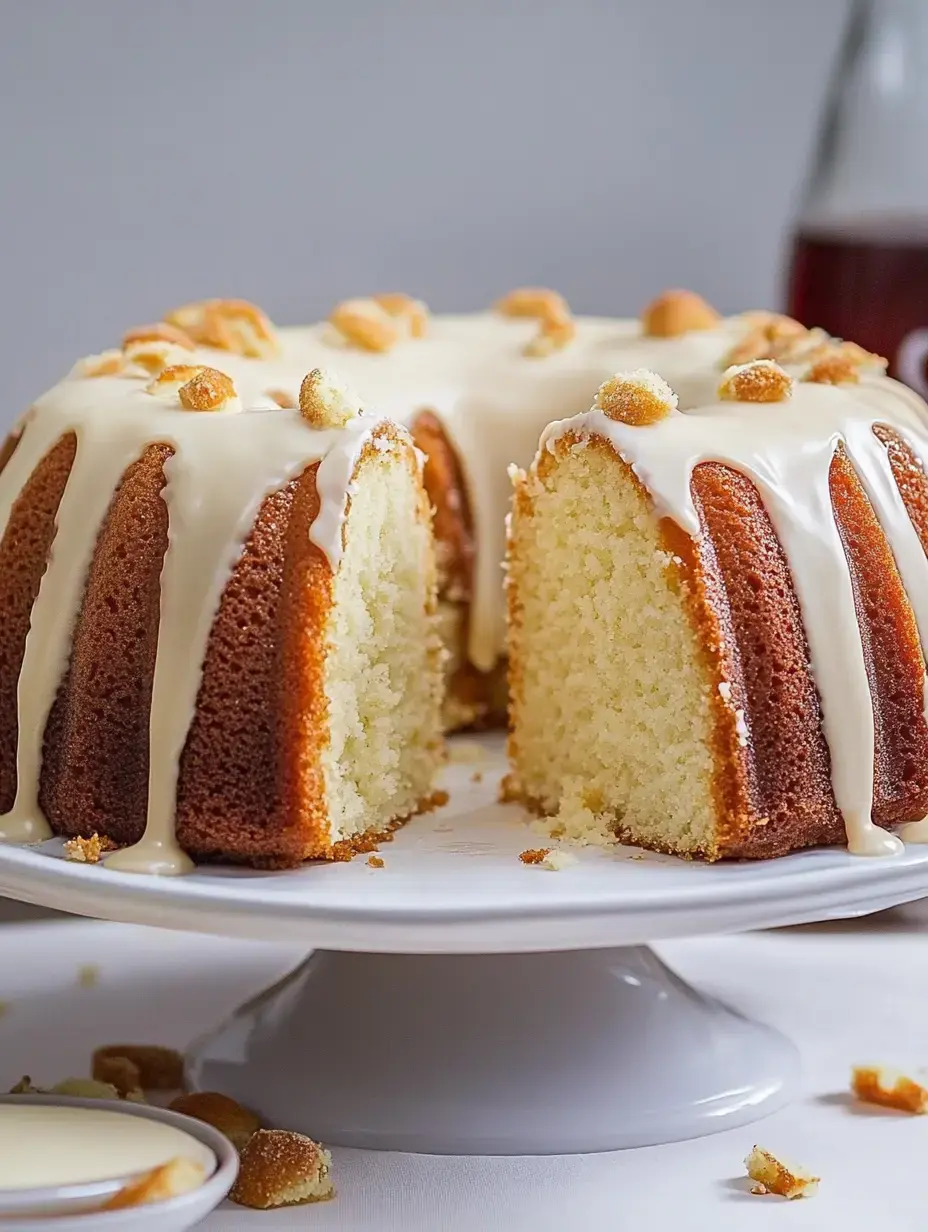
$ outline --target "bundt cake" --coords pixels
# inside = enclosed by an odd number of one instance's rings
[[[181,872],[192,859],[224,858],[274,868],[338,855],[429,805],[440,754],[441,659],[435,621],[435,571],[429,509],[417,453],[406,430],[369,414],[324,370],[312,369],[301,382],[291,361],[286,398],[267,395],[280,342],[261,313],[247,305],[226,302],[185,308],[170,322],[130,332],[122,349],[86,360],[27,413],[0,454],[0,836],[16,841],[99,833],[121,846],[110,866],[131,870]]]
[[[655,364],[616,374],[602,385],[589,412],[549,425],[530,470],[517,473],[509,550],[511,766],[506,792],[548,818],[555,832],[596,841],[627,841],[661,851],[706,858],[773,857],[804,846],[844,842],[856,853],[889,854],[901,848],[893,826],[908,840],[925,841],[928,788],[925,646],[928,635],[928,408],[916,394],[881,374],[878,358],[771,315],[747,318],[743,336],[712,375],[712,392]]]

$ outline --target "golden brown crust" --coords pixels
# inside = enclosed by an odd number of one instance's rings
[[[787,1164],[762,1147],[755,1146],[745,1160],[745,1165],[748,1176],[756,1183],[750,1191],[754,1194],[774,1194],[790,1199],[810,1197],[816,1192],[820,1179],[802,1169]]]
[[[76,436],[69,434],[59,441],[40,462],[23,486],[11,509],[7,526],[0,544],[0,576],[4,580],[0,592],[0,813],[11,810],[16,796],[16,755],[18,736],[18,683],[32,611],[55,532],[55,519],[76,451]],[[6,443],[2,460],[5,465],[13,455],[17,443],[13,440]]]
[[[223,1093],[206,1091],[182,1094],[170,1102],[169,1108],[173,1111],[189,1116],[213,1126],[228,1138],[240,1153],[261,1125],[260,1117]]]
[[[243,1151],[239,1173],[230,1195],[231,1201],[256,1210],[328,1200],[335,1195],[330,1176],[330,1162],[327,1151],[306,1136],[291,1131],[262,1129],[255,1133]]]
[[[144,829],[147,809],[149,755],[148,722],[158,637],[161,568],[167,545],[168,515],[161,493],[165,482],[163,467],[172,452],[167,446],[153,445],[126,471],[104,518],[72,636],[71,659],[52,706],[44,737],[39,803],[55,834],[87,838],[99,833],[124,846],[139,840]]]
[[[354,299],[340,302],[330,313],[329,322],[351,344],[361,349],[376,352],[386,352],[398,343],[401,335],[393,317],[372,299]]]
[[[136,344],[160,342],[180,347],[187,350],[195,350],[195,343],[185,331],[166,322],[159,322],[154,324],[136,327],[127,331],[122,340],[122,347],[124,351]]]
[[[705,532],[698,544],[669,518],[661,524],[665,548],[672,557],[684,608],[696,631],[713,706],[718,826],[715,847],[702,853],[706,857],[768,858],[808,845],[843,842],[846,835],[830,784],[830,762],[802,619],[785,555],[760,497],[748,479],[719,463],[702,463],[691,479],[694,502]],[[928,731],[923,714],[924,667],[915,623],[888,545],[862,487],[842,450],[832,466],[831,493],[851,572],[875,712],[874,822],[885,826],[919,818],[928,812]],[[890,433],[877,431],[889,444],[891,462],[908,509],[928,551],[928,481],[909,451]],[[521,616],[515,587],[508,590],[511,637],[510,689],[514,727],[521,698],[520,661]],[[519,518],[531,516],[531,499],[524,482],[516,481],[515,503]],[[632,472],[605,441],[594,439],[588,447],[607,449],[650,505],[650,499]],[[556,463],[553,455],[540,459],[539,474]],[[516,735],[510,738],[511,757],[517,762]],[[559,452],[570,447],[570,436],[558,443]],[[511,780],[508,790],[518,795],[518,784]]]
[[[117,844],[107,837],[95,833],[88,838],[74,837],[63,844],[63,853],[66,859],[73,862],[95,864],[100,862],[104,854],[117,849]]]

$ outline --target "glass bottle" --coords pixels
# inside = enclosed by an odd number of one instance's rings
[[[794,235],[787,311],[805,324],[854,341],[890,359],[890,372],[928,398],[928,0],[863,0],[854,6],[804,203]]]

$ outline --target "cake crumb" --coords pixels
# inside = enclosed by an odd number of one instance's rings
[[[519,860],[524,864],[529,865],[539,865],[543,863],[551,853],[552,848],[543,848],[531,849],[522,850],[519,856]]]
[[[561,849],[556,848],[548,850],[548,853],[541,863],[542,867],[551,871],[560,871],[574,864],[578,863],[578,857],[574,854],[568,851]]]
[[[95,964],[84,964],[78,967],[77,982],[80,987],[89,989],[95,987],[99,983],[100,973],[100,968]]]
[[[116,850],[118,845],[107,837],[94,833],[90,838],[77,837],[70,839],[64,843],[63,850],[65,858],[70,861],[92,864],[100,863],[103,854]]]
[[[368,858],[367,863],[371,868],[378,869],[382,869],[386,866],[384,860],[376,854],[371,854]]]
[[[482,782],[484,777],[483,772],[478,770],[472,773],[470,780],[472,783],[476,783],[478,784]]]
[[[896,1070],[880,1066],[855,1066],[852,1071],[851,1087],[854,1095],[860,1101],[918,1115],[928,1113],[928,1087],[917,1079]]]
[[[791,1200],[811,1196],[816,1192],[820,1179],[807,1171],[793,1164],[788,1165],[765,1149],[756,1145],[744,1161],[748,1177],[756,1183],[751,1189],[752,1194],[776,1194]]]

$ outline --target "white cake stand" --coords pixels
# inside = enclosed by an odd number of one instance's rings
[[[0,847],[0,894],[101,918],[244,938],[300,940],[315,951],[295,972],[245,1006],[189,1051],[188,1066],[193,1086],[229,1093],[277,1124],[302,1130],[335,1145],[445,1153],[502,1154],[583,1152],[672,1141],[745,1124],[787,1102],[799,1082],[796,1050],[782,1035],[684,985],[645,945],[664,938],[773,926],[865,914],[928,894],[928,847],[909,847],[900,857],[854,858],[842,850],[816,850],[769,862],[708,866],[625,849],[582,849],[577,864],[557,872],[519,863],[519,851],[544,844],[518,808],[495,803],[503,761],[501,740],[488,739],[481,761],[453,762],[445,773],[451,804],[414,822],[381,849],[384,869],[370,868],[365,860],[280,873],[208,867],[176,880],[139,876],[64,861],[57,841],[30,848]]]

